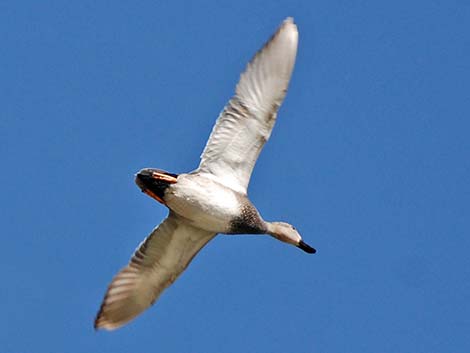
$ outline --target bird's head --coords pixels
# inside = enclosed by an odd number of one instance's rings
[[[314,253],[317,251],[311,247],[302,240],[302,238],[294,226],[284,222],[270,222],[272,223],[267,222],[268,228],[267,233],[279,240],[293,245],[299,248],[308,253]]]

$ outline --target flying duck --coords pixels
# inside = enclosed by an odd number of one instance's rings
[[[112,279],[94,323],[95,328],[112,330],[124,325],[153,304],[164,290],[174,282],[200,250],[219,233],[230,234],[267,234],[279,240],[295,246],[309,253],[315,253],[315,249],[306,244],[293,226],[287,223],[265,221],[247,196],[247,189],[252,171],[262,148],[270,136],[280,106],[285,96],[295,62],[298,42],[298,30],[292,18],[286,18],[272,37],[248,64],[236,87],[235,94],[223,110],[217,120],[201,157],[200,165],[196,170],[186,174],[176,174],[157,169],[144,168],[136,174],[135,182],[142,191],[169,209],[169,215],[138,247],[128,264]]]

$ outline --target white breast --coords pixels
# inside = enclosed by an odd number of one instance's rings
[[[178,182],[170,186],[165,193],[165,200],[169,208],[190,221],[192,225],[202,229],[219,233],[223,233],[228,231],[231,220],[240,215],[240,204],[239,197],[236,192],[211,179],[201,175],[183,174],[178,176]]]

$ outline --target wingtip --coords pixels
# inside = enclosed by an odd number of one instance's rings
[[[294,17],[287,17],[282,23],[280,27],[282,28],[289,27],[293,28],[295,31],[296,32],[298,31],[297,26],[293,18]]]
[[[294,18],[290,16],[286,18],[285,18],[283,22],[284,23],[288,23],[295,24],[294,19]]]
[[[125,324],[133,319],[135,315],[133,316],[127,316],[125,319],[113,317],[112,313],[109,312],[109,305],[113,305],[108,303],[109,293],[112,283],[111,283],[106,293],[105,297],[95,318],[93,325],[95,331],[103,330],[110,331],[116,330]],[[108,311],[105,309],[108,308]]]
[[[121,327],[124,323],[114,323],[99,316],[95,319],[93,327],[96,332],[100,330],[102,330],[111,331]]]
[[[95,318],[93,325],[93,327],[96,332],[102,329],[104,329],[106,328],[104,324],[103,325],[102,309],[102,305],[98,313]]]
[[[275,34],[274,37],[281,37],[285,38],[289,42],[294,43],[295,47],[297,46],[298,38],[299,35],[297,26],[294,21],[295,20],[291,17],[287,17],[281,24]]]

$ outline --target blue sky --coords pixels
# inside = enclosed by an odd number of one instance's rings
[[[9,353],[92,352],[289,352],[467,352],[470,348],[470,253],[470,138],[470,3],[465,1],[292,1],[180,2],[164,5],[156,1],[117,2],[4,1],[0,6],[1,55],[0,60],[0,125],[2,258],[1,277],[0,351]],[[247,61],[287,15],[294,17],[300,32],[299,54],[290,88],[273,133],[255,168],[248,192],[265,219],[290,221],[319,252],[313,256],[264,236],[218,237],[204,249],[183,275],[152,308],[123,329],[110,333],[93,331],[93,320],[109,281],[151,229],[166,216],[166,209],[137,190],[132,175],[142,167],[156,167],[179,173],[195,169],[214,121],[231,94]]]

